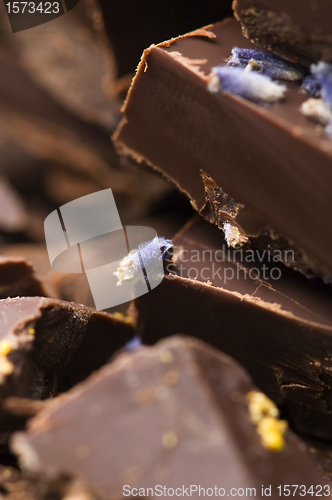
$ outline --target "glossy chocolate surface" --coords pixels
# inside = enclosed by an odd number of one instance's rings
[[[232,356],[246,368],[258,386],[282,408],[295,427],[300,431],[331,440],[332,406],[330,365],[332,358],[332,313],[331,309],[332,291],[330,285],[324,285],[318,280],[311,280],[273,261],[273,254],[264,261],[261,253],[254,252],[255,261],[247,261],[245,255],[240,251],[229,250],[219,230],[202,219],[198,219],[185,227],[175,238],[175,267],[171,268],[177,275],[171,275],[149,294],[134,301],[139,313],[139,325],[144,343],[153,343],[162,338],[179,332],[198,337]]]
[[[172,337],[151,348],[141,348],[130,354],[125,354],[71,391],[65,399],[48,403],[44,410],[31,422],[28,431],[14,436],[12,444],[27,471],[35,472],[46,478],[68,473],[81,477],[103,500],[117,499],[128,495],[128,488],[137,488],[133,496],[151,496],[151,489],[148,495],[142,495],[143,489],[153,488],[188,488],[196,483],[217,498],[214,488],[225,488],[225,496],[230,495],[231,488],[256,488],[256,497],[262,498],[261,484],[271,485],[275,497],[278,485],[289,484],[313,485],[325,482],[290,430],[285,433],[285,441],[279,451],[273,451],[262,444],[262,439],[252,421],[252,414],[249,405],[248,394],[256,390],[248,376],[233,360],[195,339]],[[198,497],[194,489],[191,496]]]
[[[132,326],[105,313],[96,312],[84,306],[59,300],[39,297],[25,297],[0,300],[0,317],[2,326],[0,344],[0,399],[2,403],[7,397],[20,397],[38,399],[53,397],[71,387],[105,363],[112,355],[134,336],[134,331]],[[0,431],[11,430],[16,425],[2,406],[0,416]]]
[[[241,25],[233,20],[228,20],[206,31],[202,30],[148,49],[144,53],[125,105],[123,121],[114,138],[123,151],[134,156],[139,161],[145,161],[165,174],[184,192],[188,194],[194,207],[209,220],[222,227],[223,223],[230,220],[237,224],[245,235],[255,236],[263,230],[273,229],[273,237],[280,236],[293,243],[307,263],[322,274],[332,275],[332,239],[327,222],[332,216],[332,206],[330,188],[332,181],[332,142],[323,130],[311,123],[300,112],[301,103],[308,97],[299,92],[299,84],[288,84],[285,101],[269,107],[259,106],[232,95],[220,93],[212,95],[207,88],[207,76],[215,65],[224,63],[230,55],[233,46],[247,47],[251,44],[241,33]],[[222,200],[226,195],[231,197],[235,210]]]

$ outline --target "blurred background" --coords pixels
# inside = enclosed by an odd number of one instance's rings
[[[81,0],[71,11],[45,24],[15,33],[11,29],[4,2],[0,2],[0,251],[3,256],[22,256],[31,261],[46,284],[49,295],[93,306],[85,276],[56,273],[51,270],[46,250],[43,225],[47,215],[56,208],[77,198],[105,188],[112,188],[123,224],[145,224],[153,228],[161,235],[170,238],[193,213],[187,198],[174,189],[172,185],[145,165],[136,165],[131,159],[119,156],[113,147],[111,137],[121,117],[121,107],[143,50],[152,43],[157,43],[222,19],[231,14],[231,1],[201,0],[145,0],[141,1]]]

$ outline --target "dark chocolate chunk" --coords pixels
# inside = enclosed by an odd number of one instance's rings
[[[332,288],[316,279],[311,281],[279,263],[279,252],[274,250],[262,252],[229,249],[219,230],[198,217],[173,239],[175,247],[174,264],[167,269],[177,274],[166,277],[158,287],[145,296],[134,300],[138,313],[138,323],[144,343],[152,344],[161,338],[180,332],[200,338],[232,356],[244,365],[258,386],[286,412],[293,425],[300,431],[332,440],[332,381],[330,369],[332,357]]]
[[[58,300],[38,297],[13,298],[0,301],[0,318],[1,330],[0,353],[0,402],[9,397],[19,397],[41,399],[63,392],[85,378],[107,361],[114,352],[124,346],[134,335],[134,330],[131,324],[106,313],[95,312],[83,306]],[[15,425],[13,417],[1,407],[0,412],[0,431],[10,431]]]
[[[323,275],[332,275],[332,239],[326,223],[332,216],[330,188],[332,181],[332,142],[322,129],[311,123],[300,113],[300,106],[308,97],[299,92],[300,83],[282,82],[286,87],[285,100],[270,107],[261,106],[227,93],[208,91],[209,75],[212,68],[226,62],[234,46],[250,48],[250,43],[241,34],[241,25],[232,19],[205,30],[201,30],[147,49],[144,53],[124,108],[124,120],[113,138],[121,149],[141,161],[145,161],[168,176],[181,190],[189,195],[194,208],[210,221],[223,229],[228,222],[239,230],[239,239],[229,243],[244,245],[250,236],[254,245],[258,235],[271,236],[269,245],[276,241],[283,247],[290,246],[299,255],[295,267]]]
[[[332,29],[330,20],[332,16],[332,6],[330,0],[314,0],[309,2],[280,0],[276,2],[272,0],[235,0],[233,6],[236,17],[242,22],[244,35],[254,42],[296,62],[307,64],[314,61],[322,60],[332,62]]]
[[[186,488],[195,497],[204,492],[209,496],[229,496],[233,487],[262,499],[262,483],[270,486],[275,498],[278,494],[278,485],[299,484],[309,487],[325,483],[298,440],[287,428],[287,423],[278,419],[278,410],[265,395],[257,391],[244,371],[229,358],[201,342],[190,338],[173,337],[152,348],[141,348],[130,354],[124,354],[69,393],[66,398],[52,401],[31,421],[27,432],[14,435],[11,446],[19,456],[24,469],[45,479],[69,472],[81,478],[105,500],[125,496],[152,496],[151,491],[166,488],[170,493],[177,488]]]
[[[34,267],[23,258],[15,257],[4,257],[0,256],[0,298],[2,299],[10,297],[23,296],[47,296],[43,285],[36,275]]]

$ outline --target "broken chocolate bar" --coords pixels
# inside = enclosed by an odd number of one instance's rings
[[[330,1],[322,0],[315,0],[311,2],[280,0],[276,1],[270,0],[234,0],[233,7],[236,17],[241,21],[244,35],[254,42],[296,62],[304,64],[320,60],[332,62],[332,29],[331,25],[332,5]]]
[[[224,229],[225,224],[231,224],[239,234],[231,244],[243,245],[247,242],[259,246],[273,245],[277,248],[291,247],[298,257],[290,264],[306,273],[332,276],[332,241],[326,221],[332,217],[330,187],[332,180],[332,142],[324,131],[305,118],[300,111],[301,104],[308,98],[300,91],[300,83],[282,82],[286,89],[284,100],[270,107],[259,105],[221,90],[211,92],[211,70],[227,61],[234,47],[252,47],[247,39],[242,36],[240,24],[234,20],[227,20],[208,29],[203,29],[149,48],[144,53],[124,108],[124,118],[114,138],[120,148],[140,161],[145,161],[168,176],[181,190],[189,195],[194,208],[209,221]]]
[[[332,440],[332,380],[330,368],[332,357],[332,288],[316,279],[311,281],[280,263],[280,253],[275,250],[259,252],[229,249],[219,230],[198,216],[173,239],[175,247],[174,263],[166,269],[172,273],[151,293],[134,301],[138,312],[138,325],[144,343],[153,344],[159,339],[179,332],[198,337],[237,359],[248,371],[258,386],[282,408],[291,422],[299,431]]]
[[[20,397],[42,399],[55,395],[66,390],[85,378],[107,361],[114,352],[124,346],[134,335],[134,330],[132,325],[107,313],[100,313],[83,306],[58,300],[38,297],[26,297],[0,300],[1,331],[0,352],[0,397],[1,405],[7,397]],[[0,406],[0,432],[11,431],[15,425],[13,417]]]
[[[105,500],[134,496],[179,496],[183,488],[193,496],[229,496],[236,491],[243,497],[249,490],[252,496],[263,498],[262,484],[268,485],[276,498],[280,487],[286,484],[300,484],[306,489],[329,492],[329,487],[304,451],[303,446],[287,428],[286,422],[279,419],[277,407],[263,394],[258,392],[245,372],[231,359],[199,341],[187,338],[173,337],[152,348],[141,348],[130,354],[124,354],[74,389],[65,398],[48,402],[42,412],[30,422],[28,431],[14,435],[11,446],[19,456],[22,467],[30,473],[36,473],[45,480],[67,473],[80,477]]]

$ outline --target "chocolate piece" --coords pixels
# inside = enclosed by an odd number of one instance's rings
[[[0,399],[2,403],[6,397],[44,398],[55,395],[66,390],[85,378],[107,361],[114,352],[124,346],[134,335],[134,330],[132,325],[105,313],[94,312],[87,307],[54,299],[34,297],[0,300],[1,341],[0,346]],[[15,425],[14,419],[1,408],[0,415],[0,431],[12,430]]]
[[[235,15],[241,22],[243,27],[243,34],[251,40],[293,61],[308,64],[313,61],[322,60],[332,62],[332,30],[331,26],[332,6],[330,0],[317,0],[310,2],[280,0],[276,2],[272,0],[235,0],[233,4]]]
[[[178,274],[169,276],[154,290],[134,301],[138,312],[138,325],[144,343],[152,344],[161,338],[180,332],[200,338],[232,356],[245,366],[257,385],[283,409],[294,426],[300,431],[332,440],[332,399],[330,365],[332,357],[332,287],[322,284],[317,280],[312,281],[278,263],[279,252],[242,251],[229,249],[219,230],[198,217],[172,240],[175,246],[174,265],[167,268]]]
[[[173,337],[152,348],[141,348],[131,354],[125,354],[70,392],[66,398],[49,402],[41,413],[30,422],[28,432],[14,435],[12,446],[25,469],[46,478],[69,472],[82,478],[105,499],[134,495],[149,496],[147,488],[187,488],[199,484],[209,496],[221,494],[224,487],[226,497],[232,488],[255,488],[257,497],[262,499],[262,484],[271,485],[273,496],[277,495],[279,485],[290,484],[317,485],[325,484],[299,442],[279,419],[277,409],[263,394],[256,391],[247,375],[235,362],[201,342],[190,338]],[[191,494],[198,497],[198,487]]]
[[[125,105],[123,122],[113,138],[121,149],[141,161],[145,161],[168,176],[183,191],[189,195],[194,208],[211,222],[223,229],[225,223],[232,223],[239,231],[240,245],[251,236],[255,245],[270,236],[269,244],[296,249],[299,258],[294,265],[305,271],[311,269],[316,273],[332,276],[332,241],[326,222],[332,215],[330,188],[332,180],[332,143],[324,132],[306,119],[300,112],[301,103],[308,98],[299,92],[300,84],[283,82],[287,89],[285,101],[271,107],[263,107],[226,93],[209,93],[207,80],[212,68],[227,61],[234,46],[250,47],[249,42],[241,34],[240,24],[233,20],[228,20],[207,30],[201,30],[147,49],[144,53]]]
[[[0,60],[2,75],[0,82],[0,139],[1,171],[23,198],[29,216],[26,230],[30,240],[44,241],[43,226],[44,219],[54,208],[77,197],[112,186],[123,222],[133,222],[133,214],[138,218],[146,216],[152,204],[171,189],[168,182],[150,172],[141,173],[134,164],[118,158],[110,141],[110,128],[115,127],[118,117],[114,114],[106,129],[101,129],[98,124],[85,122],[87,111],[84,106],[88,107],[92,114],[93,103],[89,99],[89,105],[85,102],[86,92],[91,92],[93,85],[79,93],[82,99],[75,93],[78,102],[72,103],[71,110],[60,104],[56,98],[49,95],[40,81],[45,74],[39,67],[34,73],[34,78],[28,74],[13,48],[2,43],[2,36],[10,41],[12,37],[28,37],[29,41],[25,47],[26,64],[32,65],[32,56],[38,36],[33,37],[29,32],[5,36],[0,28]],[[56,47],[61,47],[61,33],[49,33]],[[90,56],[83,57],[79,48],[80,57],[77,64],[83,72],[86,68],[86,61]],[[52,80],[49,84],[53,93],[56,78],[64,79],[55,73],[48,72],[48,77]],[[73,53],[76,53],[77,39],[75,35],[69,44],[73,43]],[[66,16],[53,22],[67,23]],[[69,90],[66,96],[66,103],[72,95]],[[110,109],[105,106],[104,110],[108,109],[107,117],[110,117]],[[80,109],[75,113],[75,104]],[[62,71],[69,68],[64,64]],[[75,190],[69,190],[74,184]],[[6,218],[7,227],[10,221]]]
[[[32,265],[23,258],[13,257],[0,257],[0,298],[15,297],[19,295],[28,296],[46,296],[46,293],[42,283],[35,274],[35,271]]]
[[[86,8],[85,2],[81,2],[75,10],[52,22],[48,29],[43,25],[18,34],[7,33],[2,37],[19,53],[22,64],[33,80],[45,89],[75,115],[81,117],[84,121],[101,125],[107,131],[112,131],[116,125],[119,112],[120,103],[115,97],[111,98],[106,92],[106,79],[113,80],[115,76],[115,65],[111,57],[107,57],[99,42],[93,34],[92,27],[88,30],[86,26],[88,20],[78,16],[78,9],[84,16]],[[43,43],[39,43],[42,37]],[[89,61],[88,66],[85,61]]]

